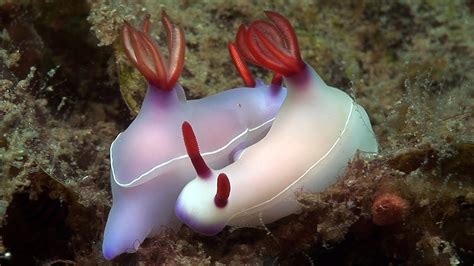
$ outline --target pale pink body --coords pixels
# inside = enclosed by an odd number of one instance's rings
[[[192,121],[202,142],[203,155],[213,167],[223,167],[234,161],[242,149],[260,140],[267,132],[286,95],[286,90],[279,84],[265,85],[261,81],[255,82],[247,72],[245,82],[247,86],[230,90],[198,100],[186,101],[184,90],[177,82],[184,66],[185,52],[184,31],[172,22],[162,10],[162,23],[168,34],[168,54],[166,62],[154,40],[150,35],[150,17],[146,15],[142,30],[135,28],[125,21],[122,31],[122,42],[127,57],[148,81],[149,86],[139,114],[127,129],[116,138],[110,147],[111,174],[110,178],[113,198],[113,204],[108,217],[102,246],[105,259],[111,259],[125,252],[135,252],[146,237],[155,235],[163,229],[177,229],[181,223],[176,218],[174,214],[175,201],[181,189],[194,175],[194,171],[183,144],[181,129],[183,121]],[[238,67],[243,65],[237,61],[238,53],[231,51],[232,58]]]
[[[198,100],[186,101],[179,85],[169,92],[160,91],[153,88],[149,89],[139,114],[132,123],[111,145],[111,180],[113,199],[113,205],[109,215],[104,234],[103,248],[105,257],[110,259],[124,252],[135,252],[146,237],[157,234],[164,228],[178,229],[181,223],[174,216],[174,208],[177,197],[184,185],[191,180],[195,173],[187,154],[182,140],[181,125],[184,120],[194,121],[196,133],[202,140],[201,146],[206,159],[212,167],[220,168],[234,161],[234,156],[244,148],[260,140],[267,132],[286,95],[286,89],[282,88],[276,93],[271,87],[259,82],[255,88],[239,88],[226,91],[219,94]]]
[[[213,235],[223,229],[225,225],[253,226],[271,222],[299,211],[300,207],[294,195],[299,191],[318,192],[324,190],[336,181],[357,151],[372,153],[377,153],[377,142],[365,110],[345,93],[324,83],[309,65],[307,67],[308,79],[302,83],[292,84],[291,80],[286,80],[288,87],[288,94],[268,134],[259,142],[245,150],[239,160],[232,164],[214,171],[210,178],[196,178],[185,186],[178,199],[176,207],[177,216],[195,231],[205,234]],[[218,173],[225,173],[230,180],[231,192],[226,206],[222,208],[215,205],[214,199]]]

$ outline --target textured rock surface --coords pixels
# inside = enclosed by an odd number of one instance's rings
[[[305,60],[316,68],[327,83],[350,92],[369,112],[381,145],[381,154],[374,158],[358,157],[349,167],[342,180],[322,194],[298,195],[305,212],[257,229],[230,228],[215,237],[201,237],[184,228],[176,235],[172,233],[146,241],[138,253],[119,257],[114,263],[154,263],[209,264],[214,262],[229,263],[322,263],[366,265],[396,264],[441,265],[454,264],[473,265],[474,247],[473,138],[474,70],[474,5],[472,1],[344,1],[340,3],[333,1],[275,1],[263,4],[258,1],[151,1],[99,0],[62,2],[64,1],[0,1],[0,227],[0,264],[30,263],[105,264],[101,256],[100,243],[110,200],[108,147],[116,134],[125,128],[139,109],[144,90],[144,81],[128,63],[117,40],[117,34],[124,18],[138,25],[145,12],[151,14],[153,32],[160,45],[164,45],[164,33],[159,22],[159,10],[164,7],[172,19],[184,27],[187,45],[185,69],[181,81],[189,97],[198,98],[242,84],[227,54],[226,41],[233,39],[239,25],[263,17],[262,11],[269,9],[283,13],[295,26]],[[404,218],[382,226],[374,224],[371,210],[377,196],[385,193],[396,194],[409,204]],[[251,68],[259,76],[269,80],[270,74],[257,68]]]

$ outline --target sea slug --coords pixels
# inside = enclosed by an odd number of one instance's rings
[[[192,122],[196,133],[200,140],[204,157],[211,167],[221,168],[232,162],[239,156],[242,149],[260,140],[267,132],[286,95],[286,88],[281,87],[281,81],[276,74],[273,84],[267,85],[260,81],[254,81],[239,53],[231,42],[229,47],[233,59],[247,86],[226,91],[203,99],[187,101],[183,89],[177,82],[184,65],[185,42],[183,30],[171,22],[167,15],[162,12],[162,23],[167,31],[169,51],[168,62],[166,63],[157,45],[149,34],[150,22],[149,17],[145,18],[143,30],[139,30],[126,23],[122,31],[122,42],[128,58],[148,81],[149,86],[139,114],[125,131],[117,136],[110,148],[111,174],[110,178],[113,198],[113,204],[108,217],[103,240],[103,254],[106,259],[111,259],[125,252],[135,252],[146,237],[156,235],[163,228],[177,229],[181,224],[175,217],[174,208],[177,197],[184,185],[194,177],[195,173],[182,142],[181,125],[184,120]]]
[[[201,158],[197,143],[202,144],[198,133],[196,138],[193,132],[194,121],[183,122],[182,129],[187,150],[199,175],[184,187],[178,198],[175,211],[179,219],[197,232],[208,235],[218,234],[226,225],[253,226],[268,223],[300,211],[300,206],[294,197],[297,191],[317,192],[322,191],[335,182],[344,171],[348,163],[357,152],[376,153],[379,148],[366,111],[343,91],[326,85],[313,68],[302,60],[296,35],[289,21],[281,15],[274,12],[265,12],[272,23],[259,20],[252,23],[248,29],[242,25],[237,35],[237,47],[245,58],[253,58],[257,64],[282,75],[288,89],[287,96],[268,133],[262,140],[244,150],[237,161],[223,168],[213,167],[206,158]]]

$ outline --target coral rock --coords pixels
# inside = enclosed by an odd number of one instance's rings
[[[374,201],[371,209],[373,222],[377,225],[382,226],[394,224],[402,221],[406,216],[409,205],[407,201],[395,194],[391,193],[385,193],[376,197]]]

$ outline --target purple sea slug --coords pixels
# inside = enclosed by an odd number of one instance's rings
[[[200,140],[202,155],[211,167],[221,168],[236,160],[243,149],[259,141],[268,131],[286,95],[286,89],[281,86],[281,76],[276,75],[272,83],[267,85],[253,79],[240,52],[235,49],[235,44],[229,42],[229,49],[233,60],[247,87],[236,88],[198,100],[186,100],[184,90],[177,82],[184,65],[185,43],[183,29],[171,22],[166,13],[162,12],[162,23],[167,32],[168,40],[168,57],[166,61],[157,45],[149,34],[150,22],[149,17],[145,18],[143,30],[136,29],[126,22],[121,35],[127,57],[148,81],[149,85],[140,113],[126,130],[117,136],[110,148],[111,172],[110,178],[113,198],[113,205],[110,211],[105,229],[103,243],[103,256],[109,260],[125,252],[135,252],[146,237],[156,235],[164,228],[176,229],[182,224],[176,219],[174,208],[177,197],[183,186],[196,175],[182,140],[181,125],[186,120],[194,125],[194,131]]]

